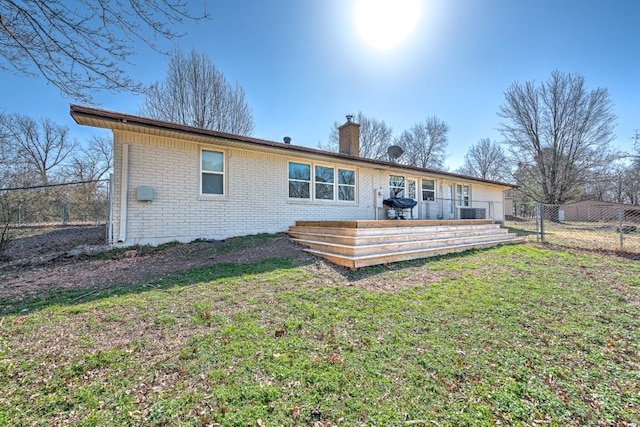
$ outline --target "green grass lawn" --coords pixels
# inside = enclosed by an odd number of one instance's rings
[[[348,272],[277,259],[246,265],[223,264],[183,272],[126,292],[114,291],[80,304],[65,295],[56,303],[29,307],[28,313],[5,315],[0,324],[0,425],[104,425],[337,426],[470,425],[633,426],[640,422],[640,310],[636,304],[640,299],[640,263],[620,258],[548,250],[528,245],[511,245],[488,250]]]

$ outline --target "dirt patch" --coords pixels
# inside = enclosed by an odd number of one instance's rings
[[[377,274],[349,275],[349,270],[311,256],[284,234],[228,239],[223,242],[196,242],[188,244],[167,245],[159,249],[147,247],[127,248],[116,251],[109,251],[109,246],[103,244],[105,233],[104,227],[53,227],[12,241],[5,260],[0,260],[0,305],[0,312],[14,310],[21,302],[48,295],[60,291],[85,289],[89,292],[109,287],[124,287],[150,283],[167,275],[197,267],[228,263],[242,264],[259,262],[271,258],[286,258],[305,266],[313,278],[311,285],[324,286],[328,285],[360,287],[383,292],[397,292],[420,283],[424,284],[438,279],[441,275],[423,267],[419,262],[416,266],[392,264],[381,266],[377,272],[398,270],[402,271],[401,277],[394,280],[380,280]],[[100,251],[106,253],[96,256],[85,255]]]
[[[244,264],[258,262],[271,258],[287,258],[303,265],[311,275],[313,284],[320,286],[353,286],[381,292],[398,292],[408,288],[438,281],[444,277],[455,276],[458,272],[434,271],[419,260],[408,263],[379,266],[372,272],[361,274],[349,274],[348,270],[311,256],[299,246],[291,242],[285,234],[232,239],[222,242],[196,242],[188,244],[167,245],[159,249],[147,247],[129,248],[111,252],[104,243],[106,230],[102,227],[58,227],[46,228],[12,241],[3,259],[0,258],[0,313],[18,309],[21,302],[67,290],[84,290],[88,292],[109,287],[124,287],[150,283],[167,275],[197,267],[212,266],[222,263]],[[630,291],[627,286],[618,285],[613,287],[634,304],[640,306],[637,293]],[[86,255],[101,251],[106,253],[98,256]]]
[[[107,257],[90,257],[87,253],[105,252],[110,248],[104,244],[105,231],[103,227],[58,227],[40,230],[40,234],[22,237],[11,242],[6,252],[5,259],[0,260],[0,300],[17,302],[60,290],[93,289],[105,286],[141,284],[156,280],[168,274],[196,267],[228,262],[237,264],[258,262],[270,258],[278,257],[311,261],[311,257],[283,234],[256,240],[250,247],[233,247],[225,251],[220,251],[222,242],[200,242],[189,244],[179,244],[157,250],[147,247],[133,248],[116,252],[109,252]]]

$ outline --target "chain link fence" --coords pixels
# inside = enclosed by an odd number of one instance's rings
[[[89,224],[96,225],[105,224],[108,218],[109,210],[109,198],[108,183],[97,182],[90,185],[82,184],[36,188],[13,189],[0,192],[0,215],[3,223],[10,223],[16,226],[45,225],[66,225]]]
[[[13,188],[0,190],[0,253],[6,250],[12,240],[46,231],[55,228],[75,226],[89,226],[93,227],[106,225],[109,218],[109,181],[86,182],[69,185],[61,185],[43,186],[35,188]],[[105,232],[104,241],[107,237]]]
[[[531,241],[584,249],[612,251],[631,253],[640,253],[640,206],[589,202],[564,205],[554,205],[538,204],[525,210],[530,215],[525,217],[515,215],[507,217],[505,225],[512,232]]]

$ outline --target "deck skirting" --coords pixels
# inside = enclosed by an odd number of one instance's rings
[[[378,221],[364,220],[353,221],[299,221],[287,231],[293,241],[305,247],[306,251],[336,264],[353,269],[366,266],[416,259],[479,248],[486,248],[504,244],[521,242],[521,240],[490,220],[382,220]]]

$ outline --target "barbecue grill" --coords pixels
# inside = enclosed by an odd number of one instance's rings
[[[412,217],[412,209],[416,206],[417,202],[415,200],[408,198],[396,198],[383,199],[383,204],[388,207],[387,215],[392,219],[406,219],[407,213]]]

